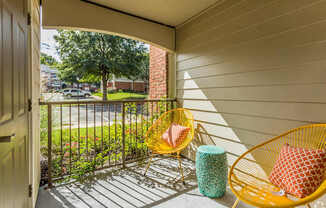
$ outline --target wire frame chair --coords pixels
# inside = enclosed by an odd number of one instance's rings
[[[177,108],[166,112],[160,116],[148,130],[145,136],[145,142],[147,146],[152,152],[144,174],[145,176],[150,165],[152,159],[155,154],[171,154],[172,157],[175,152],[178,159],[179,163],[179,169],[181,176],[181,180],[185,185],[181,160],[180,156],[180,152],[193,140],[194,136],[194,119],[192,113],[188,110],[181,108]],[[185,139],[176,147],[172,147],[167,144],[162,138],[163,133],[170,127],[172,123],[178,124],[190,128],[190,130]]]
[[[278,159],[279,153],[284,144],[288,144],[292,146],[311,149],[326,149],[326,124],[313,124],[293,129],[283,134],[254,147],[246,152],[237,159],[231,168],[229,174],[229,179],[230,188],[237,197],[237,199],[232,208],[236,208],[240,200],[241,201],[254,206],[263,208],[284,207],[294,207],[302,205],[305,205],[310,208],[309,203],[320,197],[326,193],[326,180],[324,180],[320,187],[315,192],[308,196],[300,199],[288,194],[289,195],[278,195],[280,189],[269,182],[268,178],[277,159]]]

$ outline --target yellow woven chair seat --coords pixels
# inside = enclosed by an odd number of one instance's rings
[[[325,149],[326,145],[326,124],[315,124],[297,128],[278,136],[252,148],[243,154],[235,161],[230,170],[229,175],[229,181],[230,187],[233,192],[238,198],[234,206],[235,208],[239,200],[256,207],[266,208],[283,207],[294,207],[302,205],[306,205],[310,208],[309,203],[315,200],[326,193],[326,181],[324,181],[318,189],[312,194],[307,197],[299,199],[289,195],[280,196],[279,188],[270,183],[268,178],[277,159],[278,159],[279,153],[284,144],[288,144],[292,146],[310,149]]]
[[[172,152],[174,152],[174,148],[173,148],[170,146],[165,142],[159,142],[154,145],[156,146],[152,145],[147,145],[149,149],[150,149],[154,152],[152,153],[161,154],[168,154]]]
[[[176,153],[179,161],[179,168],[181,175],[181,179],[184,184],[184,179],[183,172],[181,164],[180,156],[180,152],[191,142],[194,136],[194,119],[192,113],[188,110],[181,108],[177,108],[164,113],[160,116],[148,130],[145,136],[145,142],[147,146],[153,153],[149,161],[144,174],[145,176],[150,164],[152,158],[154,154],[169,154]],[[190,128],[189,132],[182,142],[178,146],[174,147],[167,144],[167,142],[163,140],[162,136],[164,133],[173,123],[186,127]]]
[[[284,196],[278,196],[266,191],[267,190],[252,189],[252,187],[246,186],[241,189],[241,194],[246,196],[246,199],[251,201],[255,201],[258,204],[266,204],[272,206],[288,206],[288,205],[293,203],[293,201],[288,198]]]
[[[285,196],[280,196],[276,194],[280,191],[280,189],[272,184],[268,182],[258,180],[246,181],[240,181],[237,179],[235,179],[235,176],[231,176],[233,180],[233,184],[235,184],[240,188],[236,191],[242,196],[245,196],[245,200],[251,201],[256,203],[257,204],[271,206],[271,207],[278,206],[276,207],[282,206],[286,206],[293,203],[293,200],[292,200]]]
[[[192,141],[194,134],[194,121],[192,113],[188,110],[181,108],[177,108],[164,113],[159,117],[149,129],[146,133],[145,138],[145,142],[148,148],[152,150],[153,153],[162,154],[176,153],[181,151],[183,149]],[[162,138],[163,133],[172,125],[172,123],[191,128],[186,137],[178,146],[174,148],[168,145]]]

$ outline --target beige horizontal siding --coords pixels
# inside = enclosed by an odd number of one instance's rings
[[[262,101],[269,102],[267,101],[280,102],[295,102],[318,103],[326,103],[326,96],[320,96],[325,93],[326,84],[314,84],[312,85],[301,85],[279,86],[265,86],[243,87],[219,88],[208,88],[210,89],[202,88],[198,89],[190,90],[178,90],[177,95],[180,98],[186,98],[190,99],[195,98],[201,98],[203,99],[212,97],[216,100],[225,100],[248,101]]]
[[[195,31],[183,39],[183,27],[178,34],[178,47],[182,53],[178,55],[179,61],[191,58],[191,57],[201,55],[197,52],[207,52],[207,49],[214,50],[213,48],[209,48],[211,44],[221,44],[218,49],[221,49],[226,46],[252,41],[258,38],[262,39],[266,39],[272,36],[302,29],[307,26],[323,21],[325,17],[325,2],[314,0],[302,0],[294,1],[290,0],[268,1],[261,1],[257,0],[261,3],[265,3],[263,7],[255,8],[252,4],[257,5],[257,1],[240,1],[253,8],[251,12],[248,12],[244,15],[234,15],[242,13],[237,10],[242,10],[241,6],[235,11],[228,12],[228,19],[222,19],[221,25],[217,25],[218,20],[219,21],[218,17],[208,23],[210,24],[214,24],[217,26],[203,25],[194,25],[198,28],[198,32]],[[195,55],[193,49],[197,50]],[[226,41],[232,39],[232,42]]]
[[[259,132],[269,136],[279,134],[279,132],[285,132],[290,125],[294,128],[300,125],[304,125],[309,124],[309,122],[292,120],[282,120],[282,123],[287,125],[281,126],[279,125],[280,119],[260,117],[254,116],[237,114],[223,113],[212,112],[189,109],[191,111],[198,122],[225,127],[227,127],[244,130],[254,132]],[[225,121],[232,121],[232,126],[228,123]]]
[[[255,0],[250,2],[242,0],[241,1],[237,0],[227,0],[224,4],[220,4],[220,5],[210,10],[204,14],[199,18],[196,19],[181,28],[183,29],[178,32],[180,34],[177,38],[177,41],[181,43],[184,41],[188,40],[205,31],[211,30],[215,28],[223,26],[229,20],[237,18],[260,7],[270,0]],[[239,15],[234,16],[235,11]],[[184,36],[186,38],[178,38]]]
[[[277,42],[278,41],[266,40],[258,40],[253,43],[247,43],[234,46],[223,50],[208,52],[207,53],[182,62],[177,62],[177,66],[179,70],[184,70],[215,64],[219,64],[227,62],[232,62],[236,64],[242,63],[243,64],[250,67],[263,67],[267,65],[271,67],[278,67],[288,65],[292,65],[300,63],[302,64],[317,61],[324,60],[326,56],[325,54],[326,50],[326,44],[321,38],[317,41],[308,43],[304,41],[295,45],[286,47],[292,41],[290,36],[288,39]],[[298,30],[296,33],[292,33],[293,38],[302,32]],[[251,62],[251,55],[255,57],[255,63]],[[265,49],[266,43],[270,43],[271,47]],[[312,30],[307,34],[312,35],[314,31]],[[319,26],[316,28],[325,27],[325,25]],[[315,31],[317,34],[320,31]],[[222,45],[222,43],[216,45]],[[259,50],[256,48],[262,48]],[[325,38],[326,33],[324,33]]]
[[[181,72],[177,75],[178,82],[177,89],[187,89],[195,87],[194,82],[203,87],[224,87],[245,86],[268,85],[278,85],[301,84],[326,83],[325,76],[326,78],[326,70],[322,67],[326,62],[318,62],[313,64],[308,64],[301,66],[296,66],[281,68],[263,70],[259,71],[255,70],[251,71],[234,73],[222,74],[212,68],[206,71],[201,70],[197,70]],[[307,76],[306,71],[308,67],[310,69],[309,76]]]
[[[179,98],[179,100],[184,107],[189,108],[200,109],[216,111],[222,113],[228,113],[244,115],[261,117],[272,118],[282,120],[291,120],[309,122],[314,123],[312,122],[326,123],[325,108],[325,104],[315,103],[295,103],[267,102],[245,101],[221,101],[212,99],[210,100],[205,100],[185,99]],[[282,123],[279,124],[282,125]]]
[[[228,153],[229,166],[233,163],[237,157],[253,146],[293,128],[303,125],[314,123],[326,123],[326,115],[326,1],[314,0],[227,0],[199,17],[177,29],[176,43],[177,47],[176,65],[177,71],[177,97],[181,105],[194,113],[196,124],[196,138],[192,145],[185,154],[193,158],[196,147],[202,144],[214,144],[224,147]],[[256,154],[253,160],[258,159]]]

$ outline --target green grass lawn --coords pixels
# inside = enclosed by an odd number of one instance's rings
[[[114,100],[131,99],[146,99],[148,95],[146,94],[139,93],[123,92],[116,92],[112,93],[108,93],[107,97],[109,101],[110,100]],[[103,97],[103,94],[101,93],[94,93],[92,94],[99,97]]]

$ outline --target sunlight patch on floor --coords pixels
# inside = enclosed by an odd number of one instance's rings
[[[154,207],[161,208],[176,207],[180,208],[203,207],[211,208],[222,207],[229,207],[233,204],[235,197],[229,189],[223,198],[219,199],[211,199],[206,197],[199,193],[195,175],[195,165],[191,160],[183,159],[183,165],[185,176],[186,186],[179,182],[175,183],[179,178],[178,161],[173,158],[155,158],[146,176],[142,176],[145,169],[145,163],[136,163],[129,165],[124,169],[109,169],[97,172],[94,176],[83,182],[77,182],[66,184],[58,184],[55,188],[48,190],[40,189],[37,205],[36,208],[118,208],[127,208]]]

